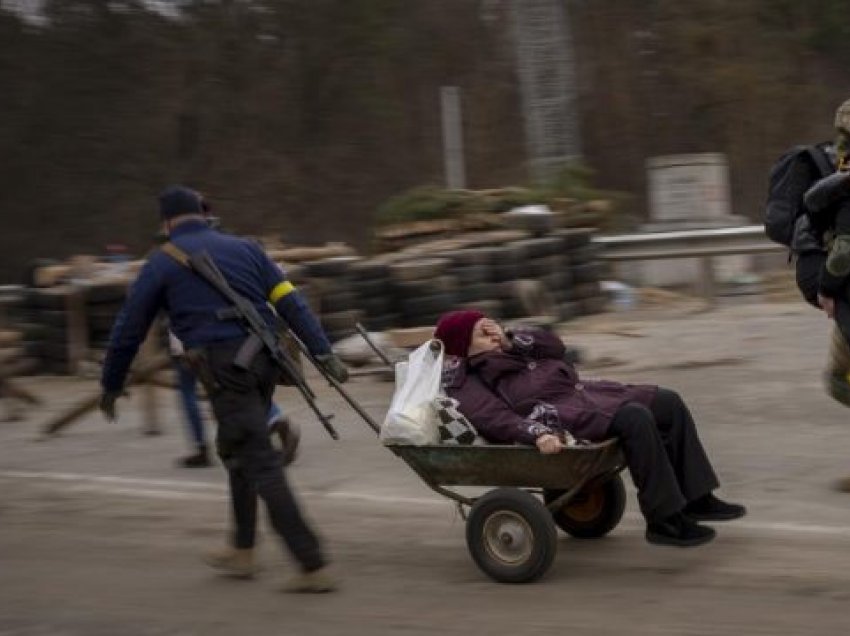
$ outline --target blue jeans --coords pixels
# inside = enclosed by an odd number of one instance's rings
[[[197,379],[194,373],[179,361],[175,361],[174,366],[177,373],[178,387],[181,402],[188,425],[191,441],[198,447],[206,444],[204,425],[197,399],[196,386]]]

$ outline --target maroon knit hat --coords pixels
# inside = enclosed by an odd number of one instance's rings
[[[457,310],[445,314],[439,319],[433,336],[444,344],[445,354],[462,357],[467,355],[471,341],[473,329],[476,323],[485,316],[482,312],[474,310]]]

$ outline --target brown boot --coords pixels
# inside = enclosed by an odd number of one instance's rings
[[[308,572],[302,572],[289,580],[282,586],[281,591],[288,593],[328,593],[336,590],[338,586],[336,579],[330,574],[328,566],[325,566],[320,569]]]
[[[223,575],[235,578],[246,579],[253,578],[259,569],[254,562],[254,558],[253,549],[241,549],[229,547],[224,549],[211,552],[204,556],[205,562],[211,567],[220,571]]]

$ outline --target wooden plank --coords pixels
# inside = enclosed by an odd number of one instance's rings
[[[43,425],[42,430],[43,435],[48,436],[53,435],[65,428],[86,414],[98,408],[102,394],[98,391],[80,400],[69,409],[55,417]],[[144,365],[140,364],[131,374],[126,384],[130,386],[147,382],[160,371],[170,366],[171,362],[168,356],[160,355],[159,357],[147,360]]]
[[[434,326],[419,327],[400,329],[395,329],[384,332],[390,340],[393,347],[404,348],[414,348],[419,346],[432,338],[434,330]]]
[[[68,373],[74,375],[78,374],[80,370],[80,362],[87,358],[89,348],[87,322],[85,296],[81,288],[73,288],[66,296],[65,310],[67,315]]]
[[[13,346],[19,343],[23,340],[23,336],[21,332],[14,330],[0,330],[0,347],[8,347]]]

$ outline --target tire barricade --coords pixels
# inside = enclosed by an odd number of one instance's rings
[[[559,229],[547,235],[494,244],[428,252],[426,256],[396,253],[368,259],[351,254],[281,264],[306,298],[333,342],[355,334],[358,321],[370,331],[431,326],[443,312],[458,308],[475,308],[497,318],[508,320],[541,315],[559,322],[605,310],[606,301],[599,284],[605,272],[597,247],[591,243],[592,229]],[[14,332],[4,353],[0,346],[0,358],[28,372],[63,374],[74,373],[83,349],[87,360],[98,360],[108,342],[110,331],[127,292],[128,279],[46,287],[15,287],[0,295],[2,318],[0,329]]]

